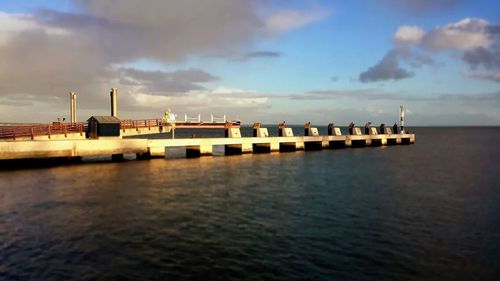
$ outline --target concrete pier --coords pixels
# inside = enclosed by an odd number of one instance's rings
[[[65,157],[69,158],[108,155],[115,155],[114,159],[120,159],[122,154],[136,154],[138,159],[146,159],[152,157],[165,157],[166,148],[173,147],[185,147],[187,157],[197,157],[213,155],[213,146],[225,146],[225,154],[259,153],[266,152],[308,150],[333,149],[341,147],[360,147],[378,145],[414,144],[415,140],[415,134],[385,134],[381,135],[320,136],[258,137],[212,138],[166,139],[105,139],[55,140],[42,140],[36,141],[32,140],[20,141],[0,141],[0,160]]]

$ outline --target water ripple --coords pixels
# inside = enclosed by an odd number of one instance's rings
[[[500,153],[496,147],[484,148],[494,140],[500,141],[499,129],[417,129],[418,143],[412,146],[258,155],[141,161],[126,161],[122,163],[91,163],[66,167],[0,172],[0,280],[229,280],[500,280],[500,202],[498,160]]]

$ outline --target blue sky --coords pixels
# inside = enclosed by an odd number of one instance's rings
[[[5,1],[0,4],[0,43],[0,58],[4,62],[0,70],[0,122],[35,120],[27,112],[38,112],[37,118],[48,122],[67,114],[67,91],[77,91],[79,98],[79,120],[94,114],[106,114],[109,87],[119,87],[120,113],[125,118],[156,118],[168,107],[179,114],[225,114],[238,117],[247,123],[258,122],[273,123],[284,120],[299,124],[310,121],[320,124],[331,122],[346,124],[351,121],[362,123],[367,121],[390,123],[396,121],[400,103],[408,108],[408,123],[415,125],[500,125],[500,2],[491,0],[469,1],[452,0],[308,1],[263,1],[229,0],[191,1],[151,1],[138,8],[133,0],[120,1],[120,7],[112,0],[60,0],[50,1],[33,0],[29,1]],[[18,64],[29,67],[28,71]]]

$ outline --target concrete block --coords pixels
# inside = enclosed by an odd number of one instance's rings
[[[270,148],[271,152],[275,152],[280,151],[280,143],[277,141],[271,141],[270,146]]]
[[[304,141],[296,141],[295,146],[296,146],[296,150],[304,150],[305,148],[305,146]]]
[[[241,138],[241,133],[239,128],[230,128],[226,129],[227,131],[227,136],[225,137],[232,138]]]
[[[355,127],[353,130],[353,135],[362,135],[362,132],[360,128],[359,127]]]
[[[165,157],[165,147],[161,146],[162,147],[150,147],[149,149],[149,153],[151,157]]]
[[[256,129],[257,131],[257,137],[269,137],[268,129],[266,128],[260,128]]]
[[[308,132],[307,136],[319,136],[319,132],[317,128],[308,128]]]
[[[334,129],[334,135],[337,136],[341,136],[342,134],[340,128],[336,127]]]
[[[293,137],[294,135],[293,136],[293,132],[292,128],[283,128],[283,136],[286,137]]]
[[[377,129],[375,127],[371,127],[369,133],[370,131],[370,135],[378,135]]]
[[[242,143],[241,148],[241,153],[252,153],[253,151],[253,147],[252,143]]]
[[[385,132],[384,133],[389,135],[393,134],[392,129],[390,128],[385,128]]]
[[[323,139],[322,142],[322,148],[330,148],[330,144],[328,143],[330,143],[328,139]]]

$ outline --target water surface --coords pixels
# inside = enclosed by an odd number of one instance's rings
[[[76,165],[17,170],[0,170],[0,280],[228,280],[500,280],[500,169],[499,128],[416,128],[417,140],[414,145],[305,152],[262,154],[238,156],[96,163],[92,161]]]

